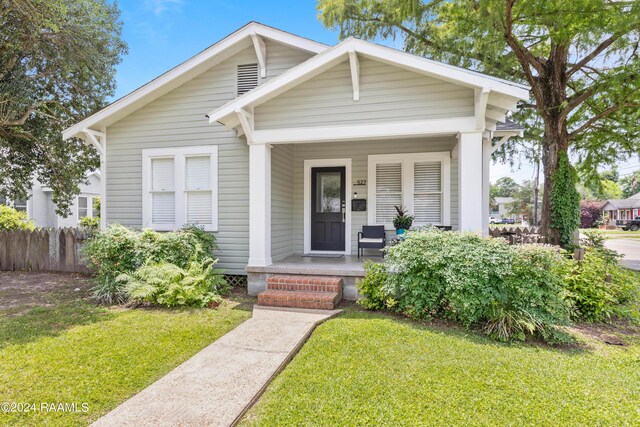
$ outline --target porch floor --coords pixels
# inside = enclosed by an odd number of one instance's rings
[[[247,272],[252,273],[266,273],[289,274],[306,275],[339,276],[364,277],[365,273],[363,265],[364,261],[369,259],[375,262],[382,262],[383,260],[381,256],[367,257],[348,256],[347,255],[337,258],[314,256],[291,255],[268,266],[259,267],[251,266],[247,266]]]

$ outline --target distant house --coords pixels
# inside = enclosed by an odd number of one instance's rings
[[[612,221],[633,219],[640,216],[640,192],[626,199],[615,199],[607,200],[603,208],[604,215]]]
[[[513,203],[516,200],[512,197],[495,197],[494,200],[498,210],[494,210],[491,215],[497,219],[506,218],[515,218],[515,215],[509,214],[509,204]]]
[[[28,219],[32,219],[37,227],[74,227],[78,226],[80,219],[84,217],[93,217],[99,213],[94,211],[93,206],[95,198],[99,197],[101,188],[101,179],[100,172],[94,172],[88,175],[88,184],[84,184],[80,185],[80,192],[74,199],[71,208],[71,212],[69,216],[65,217],[61,216],[56,213],[56,207],[53,201],[52,194],[52,189],[43,185],[36,181],[32,187],[28,200],[8,200],[0,197],[0,204],[4,204],[12,206],[19,211],[26,211]]]

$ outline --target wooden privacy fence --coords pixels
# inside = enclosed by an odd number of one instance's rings
[[[511,245],[517,244],[542,243],[546,243],[544,237],[538,234],[538,227],[490,227],[489,234],[492,237],[498,237],[505,238]]]
[[[0,232],[0,270],[7,271],[51,271],[88,273],[89,271],[81,255],[80,250],[84,242],[88,237],[87,232],[72,228],[56,229],[47,229],[12,231],[6,231]]]

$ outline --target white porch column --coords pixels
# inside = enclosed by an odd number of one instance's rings
[[[482,195],[482,228],[483,234],[488,235],[489,229],[490,203],[490,172],[492,148],[492,143],[490,138],[482,138],[482,171],[483,175],[482,184],[483,188]]]
[[[260,144],[249,144],[249,164],[250,168],[249,175],[249,208],[249,243],[250,245],[248,266],[266,266],[272,264],[271,253],[271,149],[268,145]]]
[[[464,231],[483,232],[483,217],[486,216],[483,207],[483,149],[482,132],[458,133],[458,141],[457,154],[458,158],[459,226],[459,230]]]
[[[107,226],[107,184],[106,186],[107,175],[106,170],[107,166],[106,157],[107,143],[106,132],[106,128],[101,129],[103,133],[102,142],[102,152],[100,156],[100,183],[101,187],[100,202],[100,229],[105,230]],[[91,208],[93,209],[93,205]]]

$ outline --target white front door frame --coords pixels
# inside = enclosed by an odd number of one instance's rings
[[[351,178],[352,168],[352,158],[344,158],[340,159],[313,159],[304,161],[304,254],[312,253],[316,254],[321,253],[342,253],[346,255],[351,255],[351,204],[350,202],[352,186]],[[311,251],[311,169],[315,167],[345,167],[345,199],[346,204],[345,221],[345,251]]]

